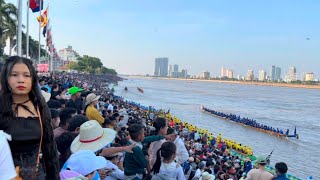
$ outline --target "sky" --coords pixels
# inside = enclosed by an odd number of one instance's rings
[[[236,75],[245,75],[248,69],[254,69],[257,76],[259,70],[263,69],[269,73],[273,64],[282,68],[283,73],[287,72],[290,66],[296,66],[299,75],[303,72],[313,72],[320,78],[320,1],[315,0],[200,0],[85,0],[44,0],[47,7],[49,1],[49,16],[53,34],[53,40],[58,50],[70,45],[81,55],[87,55],[99,57],[105,66],[116,69],[120,74],[153,74],[155,57],[169,57],[169,64],[179,64],[181,69],[186,68],[189,74],[196,75],[208,70],[213,75],[219,75],[222,66],[234,70]],[[33,15],[31,11],[30,30],[33,37],[38,39],[38,25],[35,19],[38,13]],[[23,10],[24,22],[26,22],[26,5]],[[6,0],[6,2],[17,4],[17,0]]]

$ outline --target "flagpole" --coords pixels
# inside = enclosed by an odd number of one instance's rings
[[[39,40],[38,55],[38,64],[40,64],[41,50],[41,26],[42,18],[41,14],[42,10],[42,3],[40,0],[40,8],[39,15],[40,19],[39,24]]]
[[[22,0],[19,0],[18,3],[18,27],[17,42],[17,55],[20,56],[22,55],[22,51],[21,53],[22,47]]]
[[[28,0],[27,15],[27,24],[26,37],[27,35],[26,40],[26,58],[29,58],[29,13],[30,9],[29,11],[30,4],[30,0]]]

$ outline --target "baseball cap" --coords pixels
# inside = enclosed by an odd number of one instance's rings
[[[75,86],[73,87],[71,87],[68,91],[69,94],[73,95],[79,92],[82,92],[84,89],[79,88]]]
[[[71,155],[67,162],[67,168],[84,176],[85,176],[97,170],[101,169],[105,167],[107,162],[105,158],[100,156],[96,156],[94,152],[89,150],[79,150],[79,151]]]

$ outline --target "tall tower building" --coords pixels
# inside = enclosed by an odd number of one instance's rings
[[[266,79],[266,72],[264,70],[260,70],[259,73],[259,81],[265,81]]]
[[[172,65],[169,65],[169,72],[168,76],[171,77],[172,77],[173,70],[172,69]]]
[[[221,78],[228,76],[227,75],[227,69],[223,67],[221,69]]]
[[[174,72],[179,72],[179,67],[176,63],[174,66]]]
[[[233,70],[227,69],[227,76],[229,79],[233,79]]]
[[[275,81],[281,81],[282,77],[281,79],[281,68],[280,67],[276,67],[275,72]]]
[[[275,81],[276,77],[276,67],[273,65],[271,69],[270,75],[271,77],[271,81]]]
[[[154,75],[157,76],[164,77],[168,76],[168,60],[169,62],[168,58],[164,57],[160,58],[156,58],[155,61],[155,68]]]

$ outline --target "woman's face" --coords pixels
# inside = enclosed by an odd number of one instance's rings
[[[167,135],[168,125],[166,125],[166,126],[161,128],[160,130],[160,134],[163,135]]]
[[[20,63],[18,63],[14,65],[10,74],[9,73],[9,77],[8,82],[10,87],[13,94],[18,95],[24,95],[29,94],[30,90],[31,92],[32,84],[32,79],[31,74],[29,69],[26,64]]]

